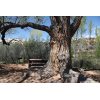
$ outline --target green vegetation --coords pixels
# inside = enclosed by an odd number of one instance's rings
[[[27,60],[31,58],[35,59],[39,59],[37,58],[44,59],[48,59],[50,47],[49,46],[48,40],[44,42],[39,39],[41,38],[40,35],[37,35],[37,39],[34,34],[31,34],[31,38],[30,36],[29,40],[25,41],[21,41],[23,42],[23,44],[19,42],[14,42],[16,43],[12,42],[9,47],[9,45],[6,45],[0,44],[0,63],[24,63],[29,61]]]
[[[88,26],[89,30],[89,37],[91,40],[91,37],[93,25],[92,21],[90,21]]]
[[[96,51],[95,54],[96,52],[96,57],[99,58],[100,58],[100,35],[97,35],[96,40]]]

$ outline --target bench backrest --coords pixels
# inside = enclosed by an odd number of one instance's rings
[[[47,60],[43,59],[29,59],[29,67],[33,66],[33,67],[37,66],[35,67],[40,66],[44,66],[47,62]]]

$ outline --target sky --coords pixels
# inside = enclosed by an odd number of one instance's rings
[[[6,35],[6,39],[15,39],[16,38],[24,40],[28,40],[30,38],[30,34],[33,29],[31,28],[27,29],[29,30],[25,29],[26,30],[23,29],[18,28],[14,29],[15,31],[10,32],[12,33],[8,32],[11,33]],[[96,26],[99,27],[100,27],[100,16],[87,16],[87,23],[86,27],[88,27],[88,23],[92,20],[93,24],[92,37],[94,37],[95,36],[94,31]],[[42,40],[46,40],[49,36],[48,37],[48,33],[42,31]],[[44,25],[50,26],[50,21],[49,17],[46,17],[46,19],[44,23]],[[83,36],[86,37],[90,36],[88,35],[88,31],[86,31]]]
[[[92,37],[95,37],[95,30],[96,26],[98,28],[100,28],[100,16],[87,16],[87,25],[86,26],[87,30],[84,34],[83,36],[85,37],[89,37],[88,26],[89,22],[92,21],[93,25],[92,33]]]

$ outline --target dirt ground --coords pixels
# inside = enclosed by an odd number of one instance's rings
[[[28,71],[28,64],[1,64],[0,67],[0,83],[47,83],[45,82],[49,83],[47,82],[52,82],[52,80],[56,80],[56,77],[52,77],[51,79],[44,80],[46,79],[40,80],[41,78],[39,73],[40,72],[35,70],[34,72],[32,69],[31,74],[31,75],[27,77],[27,75],[26,75]],[[57,77],[59,77],[58,75]]]
[[[53,81],[54,82],[56,83],[57,81],[58,83],[62,81],[61,80],[57,80],[58,79],[60,79],[60,76],[59,75],[55,76],[50,79],[44,80],[40,80],[41,77],[40,76],[37,71],[31,71],[31,76],[24,78],[24,75],[25,77],[28,70],[28,64],[0,64],[0,83],[46,83],[47,81],[47,83],[51,82],[52,83],[52,79],[53,80],[54,80],[56,81]],[[88,77],[91,77],[95,80],[100,82],[100,71],[87,71],[85,72]]]
[[[23,74],[26,74],[28,69],[28,64],[5,64],[7,65],[3,64],[1,65],[0,66],[0,83],[18,83],[22,80],[24,79],[22,78],[26,75]],[[34,76],[33,77],[31,76],[27,78],[23,81],[22,82],[25,83],[38,82]],[[34,71],[33,73],[35,73]]]

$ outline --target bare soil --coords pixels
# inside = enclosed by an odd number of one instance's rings
[[[31,71],[31,75],[27,77],[24,79],[24,75],[25,77],[28,71],[28,64],[0,64],[0,83],[42,83],[40,82],[45,83],[52,82],[56,82],[56,79],[58,83],[59,82],[62,82],[58,80],[59,78],[60,80],[60,76],[58,75],[46,80],[47,79],[42,79],[42,81],[39,73],[39,71]]]
[[[0,64],[0,83],[59,83],[61,82],[60,75],[55,76],[50,78],[51,79],[43,79],[41,80],[40,74],[36,71],[31,71],[31,76],[29,76],[24,79],[23,78],[26,74],[28,70],[28,64]],[[85,75],[94,79],[95,80],[100,82],[100,71],[96,70],[97,71],[85,71]]]

